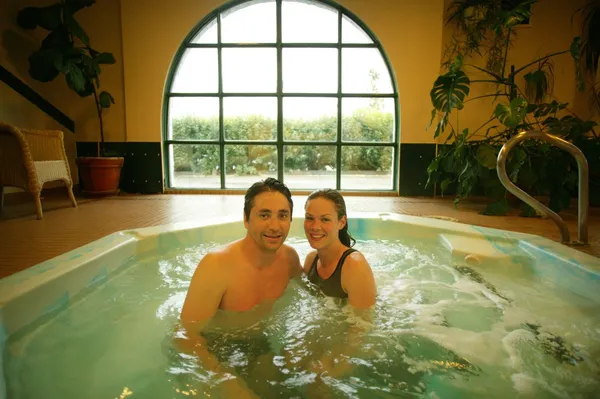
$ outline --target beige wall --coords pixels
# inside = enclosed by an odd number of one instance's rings
[[[178,0],[176,6],[167,1],[146,1],[142,10],[137,1],[121,1],[125,84],[127,117],[127,141],[160,141],[163,96],[167,74],[173,57],[185,37],[202,18],[225,2],[221,0]],[[439,72],[439,55],[441,51],[442,17],[442,0],[338,0],[339,4],[350,10],[366,23],[382,43],[393,66],[400,93],[401,117],[401,141],[411,143],[432,142],[431,136],[424,131],[431,111],[428,94],[432,83]]]
[[[529,26],[520,26],[514,29],[515,34],[512,46],[509,50],[507,64],[507,71],[513,63],[517,69],[539,58],[555,52],[569,50],[573,37],[580,35],[580,25],[578,16],[571,20],[576,10],[584,4],[586,0],[574,0],[570,2],[562,0],[539,0],[532,8],[533,15]],[[576,113],[580,118],[587,119],[593,117],[593,112],[588,106],[589,91],[578,92],[576,88],[574,62],[568,53],[552,58],[554,69],[554,86],[552,94],[558,101],[569,103],[569,109]],[[465,104],[465,108],[457,114],[454,110],[450,121],[458,131],[467,128],[472,132],[479,127],[490,118],[497,104],[501,101],[507,103],[507,99],[501,98],[493,103],[493,97],[474,100]],[[480,95],[491,94],[496,90],[494,84],[480,83],[472,83],[469,98],[473,98]],[[473,68],[466,67],[465,70],[471,80],[480,79],[490,79],[488,75]],[[444,49],[451,40],[453,31],[449,26],[443,28],[443,35]],[[465,62],[485,67],[485,63],[478,57]],[[524,75],[529,69],[518,75],[517,82],[524,90]],[[433,136],[434,126],[429,131]],[[450,0],[445,0],[446,6]],[[485,134],[485,128],[480,131]]]
[[[114,54],[118,64],[104,67],[101,87],[113,93],[116,103],[105,115],[105,131],[108,141],[144,141],[159,142],[161,138],[161,119],[165,81],[174,55],[184,38],[203,17],[223,4],[224,0],[178,0],[176,5],[166,0],[102,0],[78,13],[78,19],[90,36],[94,47]],[[425,131],[431,108],[429,92],[439,72],[440,55],[449,37],[448,29],[443,29],[442,18],[444,0],[338,0],[341,4],[362,19],[381,41],[393,67],[400,95],[401,141],[405,143],[433,143],[433,130]],[[77,132],[71,138],[78,141],[95,141],[99,133],[92,98],[82,99],[68,89],[62,77],[51,83],[42,83],[32,80],[27,73],[27,57],[39,44],[43,32],[22,31],[15,23],[17,12],[22,6],[23,0],[3,0],[0,4],[0,29],[3,38],[0,47],[0,63],[74,120]],[[583,1],[541,0],[535,5],[531,28],[519,28],[511,61],[518,65],[533,60],[536,56],[567,48],[573,35],[577,33],[577,24],[571,28],[570,18],[573,12]],[[569,56],[555,61],[556,84],[554,93],[563,101],[568,101],[583,118],[589,116],[586,94],[576,93],[573,82],[573,63]],[[20,109],[19,120],[42,129],[45,122],[34,111],[18,105],[17,98],[3,95],[0,104],[5,119],[12,109]],[[461,127],[477,126],[493,109],[488,101],[470,102],[461,117]],[[52,5],[53,0],[26,0],[29,5]]]
[[[44,83],[33,80],[28,74],[28,56],[38,48],[42,40],[46,35],[44,30],[39,28],[34,31],[21,29],[16,23],[17,12],[24,6],[43,6],[56,3],[56,0],[1,0],[0,5],[0,64],[15,75],[74,121],[76,133],[74,135],[61,126],[70,141],[97,141],[99,137],[99,124],[95,109],[93,97],[81,98],[67,87],[64,77],[60,76],[52,82]],[[104,66],[101,76],[101,89],[109,91],[115,99],[115,107],[105,111],[104,122],[106,141],[123,141],[125,137],[125,109],[122,58],[120,10],[120,0],[100,0],[94,5],[77,12],[76,18],[90,37],[92,47],[100,51],[113,53],[117,61],[115,65]],[[25,125],[36,128],[48,127],[48,119],[34,107],[22,106],[24,100],[17,95],[5,95],[7,88],[4,83],[0,83],[1,90],[0,115],[6,122]]]

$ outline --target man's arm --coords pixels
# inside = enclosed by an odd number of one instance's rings
[[[219,269],[217,264],[218,254],[210,253],[205,255],[197,267],[191,280],[181,314],[181,321],[184,323],[204,323],[209,321],[215,314],[219,307],[222,298],[226,291],[227,283],[225,276]]]
[[[216,264],[217,254],[208,253],[201,261],[197,267],[192,278],[180,316],[181,324],[184,330],[185,338],[177,340],[180,347],[187,352],[198,354],[203,365],[216,372],[221,367],[215,357],[207,351],[206,342],[200,333],[217,312],[222,298],[226,290],[226,283],[223,273],[219,272]]]
[[[219,256],[209,252],[201,261],[194,272],[182,310],[180,317],[181,323],[185,337],[178,337],[176,340],[179,348],[188,353],[197,355],[203,367],[218,374],[230,374],[236,378],[225,381],[223,387],[227,396],[249,398],[256,398],[255,394],[251,392],[234,372],[222,366],[218,360],[208,349],[207,343],[201,332],[216,313],[228,284],[226,275],[218,263]]]

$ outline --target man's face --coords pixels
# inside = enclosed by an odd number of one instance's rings
[[[284,242],[288,235],[291,223],[291,211],[288,201],[284,195],[275,191],[266,191],[254,197],[253,206],[250,211],[249,219],[244,218],[244,223],[249,235],[256,243],[260,248],[270,251],[277,251]]]

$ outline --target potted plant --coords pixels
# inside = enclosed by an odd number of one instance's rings
[[[99,138],[96,157],[79,157],[76,161],[79,169],[80,181],[83,193],[103,195],[117,193],[124,157],[110,157],[106,150],[104,138],[103,111],[115,103],[112,95],[106,91],[100,91],[100,81],[101,65],[115,64],[115,57],[110,53],[97,51],[91,47],[90,38],[76,20],[74,14],[78,11],[94,4],[96,0],[62,0],[58,3],[43,7],[25,7],[18,14],[18,25],[23,28],[32,30],[38,27],[49,31],[38,50],[29,56],[29,74],[35,79],[42,82],[52,81],[60,75],[64,75],[68,86],[80,96],[93,98],[99,123]]]
[[[590,104],[595,109],[596,115],[600,115],[600,76],[598,69],[600,58],[600,0],[588,0],[581,8],[577,10],[581,17],[581,59],[586,80],[590,88]],[[596,206],[600,206],[600,140],[590,140],[581,148],[588,159],[590,166],[590,205]]]
[[[499,150],[509,139],[522,130],[544,130],[582,147],[589,142],[598,142],[600,138],[595,130],[596,122],[583,120],[570,110],[568,104],[553,97],[551,89],[554,77],[552,59],[571,55],[578,67],[581,62],[581,37],[574,38],[569,48],[546,55],[521,66],[509,65],[508,61],[515,27],[531,17],[531,7],[537,0],[490,1],[486,0],[452,0],[446,11],[446,22],[455,28],[443,62],[445,72],[437,78],[430,93],[433,106],[431,124],[436,118],[434,138],[445,134],[447,139],[428,168],[429,179],[428,184],[437,183],[443,192],[452,189],[456,190],[456,201],[475,193],[482,194],[492,199],[484,214],[503,215],[509,210],[509,197],[496,172],[496,161]],[[507,162],[507,170],[512,181],[533,195],[548,196],[549,207],[556,212],[568,207],[577,184],[577,168],[571,155],[544,142],[529,140],[510,152]],[[459,120],[450,119],[451,113],[460,112],[466,102],[490,100],[489,120],[476,128],[459,126]],[[583,76],[576,67],[576,82],[582,91],[584,83]],[[469,97],[471,86],[482,85],[484,91]],[[523,216],[536,215],[530,207],[524,206]],[[484,65],[475,64],[479,56],[483,57]],[[473,79],[468,75],[481,74],[482,78]],[[597,28],[590,25],[590,29],[597,32]],[[597,38],[590,32],[590,38]]]

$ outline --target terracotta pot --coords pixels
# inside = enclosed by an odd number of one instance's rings
[[[119,184],[121,171],[124,161],[124,157],[81,157],[76,159],[79,171],[81,189],[84,194],[95,195],[110,195],[119,193]]]

